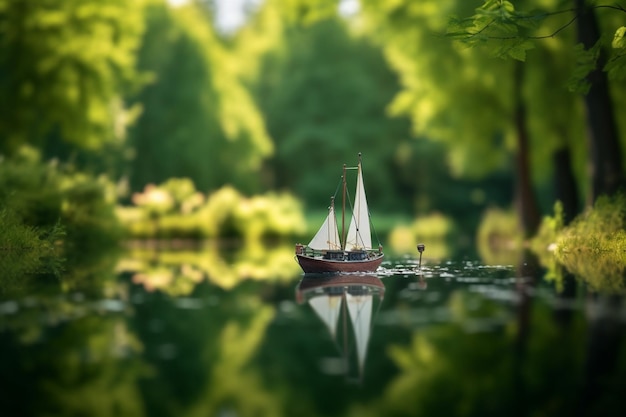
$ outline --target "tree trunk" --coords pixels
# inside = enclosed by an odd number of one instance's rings
[[[516,61],[514,69],[515,125],[517,140],[516,169],[516,186],[515,193],[516,207],[522,231],[525,237],[530,237],[536,232],[540,222],[540,216],[538,207],[532,185],[529,157],[529,137],[526,124],[527,114],[526,106],[522,94],[522,89],[524,74],[524,67],[522,62]]]
[[[553,161],[555,172],[554,177],[555,199],[562,202],[563,207],[564,225],[568,225],[579,212],[579,199],[576,182],[571,165],[571,156],[569,148],[566,146],[554,152],[553,157]]]
[[[590,90],[584,98],[589,128],[588,137],[591,156],[591,193],[590,198],[592,204],[601,194],[614,195],[624,184],[624,177],[622,169],[621,152],[614,112],[614,107],[610,95],[607,75],[603,70],[606,60],[606,54],[601,50],[596,67],[588,76]],[[587,50],[593,47],[600,37],[599,27],[593,10],[585,0],[575,0],[578,19],[578,41],[582,43]]]

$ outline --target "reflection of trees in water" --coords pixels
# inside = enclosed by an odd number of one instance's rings
[[[16,332],[0,332],[0,354],[5,360],[0,361],[2,399],[0,403],[3,415],[104,415],[143,415],[143,403],[136,382],[145,374],[146,369],[138,354],[142,347],[141,343],[128,327],[123,317],[118,314],[91,315],[81,318],[74,317],[68,322],[57,313],[58,323],[43,325],[35,320],[29,320]],[[68,302],[64,307],[56,306],[62,310],[70,307]]]
[[[8,415],[53,413],[57,414],[183,416],[235,413],[239,415],[377,415],[498,415],[521,414],[617,416],[622,404],[621,382],[626,378],[626,360],[623,337],[623,303],[621,296],[586,294],[567,277],[562,291],[552,298],[551,284],[539,281],[540,273],[530,259],[524,259],[514,285],[509,269],[499,268],[498,275],[481,276],[477,268],[461,272],[451,267],[441,270],[450,280],[432,275],[435,267],[426,268],[428,288],[406,295],[419,287],[419,276],[384,277],[386,292],[381,316],[394,323],[378,324],[371,337],[363,385],[346,385],[343,376],[320,373],[320,360],[338,355],[316,316],[285,301],[293,298],[293,283],[284,286],[280,279],[262,282],[249,279],[227,287],[206,279],[196,282],[185,296],[174,297],[163,291],[148,292],[143,285],[133,285],[129,273],[118,279],[98,279],[89,287],[86,280],[69,280],[71,291],[63,294],[61,282],[47,294],[31,298],[39,310],[18,298],[17,312],[0,316],[0,354],[6,359],[0,362],[3,413]],[[471,286],[454,284],[454,277],[480,276]],[[409,324],[421,314],[431,315],[416,328]],[[437,304],[425,302],[434,295],[441,297]],[[49,321],[44,323],[35,313],[47,314]],[[238,255],[232,252],[228,262],[235,264]],[[4,300],[0,309],[12,307]],[[416,311],[414,302],[424,308]]]
[[[197,285],[189,298],[171,298],[160,292],[147,293],[139,286],[134,287],[135,292],[145,298],[144,302],[137,306],[135,314],[131,319],[132,325],[145,345],[144,357],[152,371],[150,377],[140,381],[148,416],[172,416],[218,415],[231,412],[237,415],[280,415],[278,397],[260,377],[260,365],[255,364],[254,357],[264,339],[269,324],[275,315],[274,308],[262,302],[255,285],[228,291],[203,281]]]
[[[266,246],[259,244],[251,244],[237,250],[223,250],[217,245],[208,245],[200,250],[188,251],[172,251],[138,250],[130,251],[118,266],[118,270],[133,273],[133,282],[142,285],[149,291],[159,290],[174,296],[189,295],[199,283],[206,280],[222,288],[230,289],[246,280],[271,281],[288,281],[298,274],[299,268],[293,257],[293,248],[289,246]]]
[[[542,297],[537,297],[542,288],[538,263],[527,255],[522,257],[518,268],[514,314],[498,330],[468,332],[463,326],[464,322],[494,316],[483,312],[492,302],[485,297],[464,293],[453,296],[449,301],[450,309],[456,302],[457,321],[418,330],[409,346],[395,346],[389,352],[402,371],[388,386],[375,413],[390,412],[395,415],[523,415],[536,414],[559,415],[621,415],[623,396],[619,391],[626,376],[626,355],[623,345],[624,324],[620,319],[623,309],[623,299],[616,296],[587,296],[587,311],[576,310],[575,305],[577,294],[569,278],[564,287],[566,291],[547,303]],[[560,304],[561,308],[554,309],[551,303]],[[590,314],[590,306],[597,314]]]
[[[608,411],[618,412],[623,410],[624,403],[623,394],[624,381],[626,377],[625,367],[626,353],[623,336],[626,326],[623,319],[624,315],[624,308],[623,297],[612,295],[589,294],[586,300],[586,307],[589,326],[587,333],[585,362],[584,369],[584,383],[580,398],[581,408],[584,415],[606,415]]]

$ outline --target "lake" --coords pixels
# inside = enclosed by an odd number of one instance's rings
[[[81,264],[59,276],[3,277],[0,286],[0,416],[498,416],[622,416],[626,407],[626,310],[623,291],[594,291],[579,278],[566,273],[555,279],[529,254],[512,263],[488,264],[476,258],[429,259],[428,245],[420,268],[415,256],[390,257],[376,274],[352,274],[330,277],[304,277],[293,259],[293,248],[248,248],[244,251],[211,247],[198,251],[165,252],[134,250]]]

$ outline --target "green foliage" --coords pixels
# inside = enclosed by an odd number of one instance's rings
[[[121,140],[129,110],[124,107],[122,93],[136,87],[140,81],[135,66],[135,55],[143,28],[142,11],[142,0],[105,0],[95,3],[89,0],[42,1],[0,0],[0,112],[0,135],[4,152],[12,152],[26,142],[40,147],[50,134],[59,134],[67,142],[84,148],[99,148],[108,142]]]
[[[598,59],[602,44],[598,42],[590,49],[586,50],[582,44],[576,45],[575,49],[576,65],[568,82],[568,88],[572,91],[583,95],[587,94],[591,86],[590,82],[587,78],[590,72],[596,68]]]
[[[623,193],[612,197],[605,196],[598,198],[594,206],[577,217],[568,226],[563,226],[560,205],[555,205],[555,216],[545,218],[539,233],[532,241],[533,250],[541,255],[545,255],[546,250],[551,250],[557,262],[589,284],[595,291],[612,292],[622,292],[626,286],[624,275],[626,268],[626,203],[626,197]]]
[[[131,238],[184,238],[191,239],[222,238],[242,238],[247,242],[255,242],[263,238],[279,238],[303,234],[306,227],[299,202],[289,194],[269,193],[252,197],[246,197],[230,186],[224,187],[205,197],[202,193],[197,192],[192,182],[188,179],[172,179],[161,185],[157,186],[151,184],[146,187],[143,193],[134,193],[133,198],[136,207],[118,207],[117,213]]]
[[[338,184],[343,163],[355,167],[358,152],[362,152],[365,179],[370,199],[377,202],[377,210],[398,208],[397,193],[401,187],[410,186],[405,180],[395,177],[392,169],[396,152],[411,137],[407,121],[388,119],[385,107],[398,89],[397,79],[387,66],[379,49],[362,37],[351,32],[345,23],[335,15],[304,22],[290,20],[288,8],[280,8],[286,2],[272,1],[266,3],[251,27],[237,39],[239,48],[243,52],[248,41],[253,42],[258,38],[276,39],[275,30],[263,21],[270,14],[280,22],[282,41],[260,55],[261,64],[256,73],[247,75],[256,99],[266,118],[269,133],[275,141],[276,153],[268,168],[272,174],[272,186],[277,189],[289,189],[314,210],[327,206]]]
[[[56,244],[64,237],[65,233],[60,225],[56,224],[49,229],[42,229],[24,224],[22,219],[10,209],[4,208],[0,212],[0,253],[0,292],[13,283],[18,286],[20,280],[24,280],[26,274],[48,273],[59,274],[63,267],[63,261]]]
[[[104,177],[95,178],[86,174],[77,172],[70,165],[61,165],[54,161],[44,163],[37,152],[30,148],[21,148],[14,158],[0,160],[0,203],[11,210],[25,226],[53,232],[61,225],[66,234],[63,240],[67,256],[86,256],[88,252],[99,251],[116,244],[119,236],[119,227],[113,211],[115,198],[113,185]]]
[[[626,225],[626,195],[620,194],[613,197],[603,196],[598,199],[592,208],[580,215],[560,233],[557,243],[557,252],[579,251],[597,253],[606,252],[625,253],[624,241]]]
[[[131,132],[131,143],[135,151],[130,172],[132,190],[141,190],[147,183],[161,183],[172,177],[186,177],[193,181],[202,191],[216,190],[227,183],[247,192],[258,191],[263,179],[256,175],[264,159],[272,153],[273,145],[266,131],[263,119],[247,91],[233,69],[241,65],[219,40],[205,14],[193,5],[171,8],[161,1],[152,1],[146,11],[147,27],[139,55],[139,69],[152,74],[152,82],[132,100],[144,109]]]
[[[402,88],[390,104],[389,111],[392,116],[408,116],[411,120],[414,133],[422,137],[446,144],[447,165],[453,176],[477,179],[499,170],[508,169],[508,154],[512,149],[510,137],[513,106],[512,99],[512,65],[504,60],[495,59],[481,49],[460,48],[449,38],[439,35],[446,31],[446,23],[451,15],[464,15],[472,9],[471,2],[449,0],[444,2],[431,0],[417,4],[411,1],[380,2],[371,0],[363,2],[363,12],[367,32],[383,47],[387,60],[398,74]]]
[[[545,178],[551,167],[545,163],[545,155],[551,155],[549,148],[557,146],[571,146],[576,158],[575,165],[580,183],[586,178],[585,167],[586,149],[578,144],[584,143],[572,137],[582,137],[586,129],[584,125],[572,130],[571,120],[583,120],[578,99],[589,91],[589,74],[598,67],[602,55],[608,57],[605,69],[613,83],[611,92],[617,103],[614,108],[620,108],[624,89],[617,81],[623,80],[626,67],[619,28],[623,25],[623,6],[593,4],[586,2],[583,11],[575,7],[567,8],[559,1],[529,1],[515,4],[519,10],[514,9],[509,2],[488,0],[479,8],[465,17],[452,19],[448,26],[448,38],[456,40],[461,44],[505,58],[525,60],[524,71],[528,86],[524,86],[523,92],[529,111],[527,124],[532,142],[531,147],[533,161],[541,161],[541,166],[533,169],[534,180]],[[600,23],[601,38],[589,50],[576,43],[578,22],[589,16]],[[566,88],[578,96],[563,94],[560,88]],[[543,79],[549,82],[543,86],[536,84]],[[550,117],[544,117],[549,111]]]
[[[612,43],[612,47],[616,49],[622,49],[626,48],[626,26],[622,26],[616,30]]]
[[[447,217],[439,213],[433,213],[428,215],[420,216],[408,225],[396,225],[387,238],[393,252],[401,254],[409,253],[414,254],[416,250],[416,243],[421,242],[425,243],[428,257],[432,259],[443,259],[450,255],[447,243],[451,238],[458,237],[458,228],[453,219]]]
[[[491,208],[486,211],[477,231],[476,240],[477,250],[484,262],[491,264],[511,263],[508,260],[516,261],[519,248],[523,245],[518,216],[514,211],[497,208]]]
[[[563,204],[558,200],[554,205],[554,215],[544,217],[536,235],[531,241],[532,248],[539,254],[542,250],[540,249],[546,249],[556,241],[558,235],[562,230],[564,226],[563,209]]]
[[[620,26],[615,32],[611,45],[613,50],[613,55],[606,64],[605,69],[608,74],[610,80],[622,81],[626,79],[626,26]]]
[[[512,2],[496,0],[486,0],[482,6],[476,9],[476,14],[469,18],[461,19],[454,17],[449,21],[447,36],[460,41],[470,46],[484,45],[488,42],[492,42],[488,49],[493,56],[503,58],[511,58],[525,62],[527,50],[533,49],[534,45],[525,35],[526,29],[534,29],[545,16],[533,15],[516,11]]]

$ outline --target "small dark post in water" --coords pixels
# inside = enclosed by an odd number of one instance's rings
[[[423,253],[425,249],[425,245],[421,243],[417,245],[417,249],[419,253],[420,257],[419,258],[419,267],[421,270],[421,266],[422,254]]]

